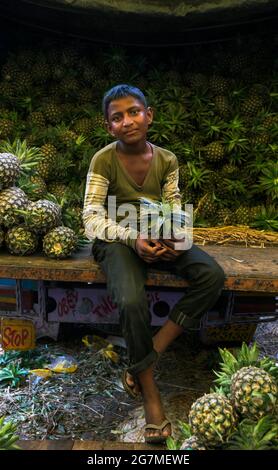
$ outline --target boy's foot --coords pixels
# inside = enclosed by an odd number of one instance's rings
[[[141,392],[140,387],[140,386],[134,379],[132,375],[127,372],[127,370],[124,370],[122,376],[122,381],[125,391],[133,398],[137,398],[139,397]]]
[[[144,437],[145,437],[145,441],[151,443],[151,442],[162,443],[166,441],[167,437],[171,436],[171,424],[169,420],[165,416],[159,394],[157,397],[153,397],[149,400],[145,400],[144,404],[146,423]]]
[[[165,419],[160,425],[152,424],[153,423],[146,424],[145,429],[145,442],[148,443],[165,443],[166,439],[170,436],[171,436],[171,423],[166,417]]]

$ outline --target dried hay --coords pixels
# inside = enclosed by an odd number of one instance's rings
[[[211,244],[218,245],[238,245],[248,247],[264,248],[266,246],[278,246],[278,233],[269,231],[259,230],[253,229],[247,226],[227,226],[223,227],[195,228],[193,230],[193,235],[194,243],[202,246]]]

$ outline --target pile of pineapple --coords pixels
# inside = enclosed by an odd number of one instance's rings
[[[29,255],[36,252],[41,242],[44,254],[49,257],[59,259],[69,256],[76,250],[78,237],[74,230],[62,224],[62,209],[60,205],[50,200],[48,194],[48,199],[39,199],[38,185],[34,182],[36,178],[35,171],[44,159],[41,150],[34,147],[28,148],[25,141],[21,142],[17,140],[14,145],[2,143],[1,147],[4,152],[0,154],[0,225],[4,228],[0,229],[0,245],[4,243],[10,253],[16,255]]]
[[[7,198],[18,208],[26,210],[22,189],[33,202],[48,199],[48,194],[53,194],[66,210],[63,223],[78,233],[82,233],[82,210],[86,177],[90,161],[95,152],[109,143],[111,139],[105,129],[101,106],[102,95],[112,86],[121,83],[130,83],[142,89],[155,113],[154,121],[149,130],[148,138],[152,142],[176,153],[180,167],[180,184],[183,202],[194,203],[194,227],[209,227],[240,224],[266,230],[278,230],[278,184],[277,141],[278,120],[277,109],[277,64],[275,60],[275,38],[247,36],[219,44],[176,48],[165,55],[165,50],[131,50],[116,46],[97,47],[83,43],[63,44],[56,42],[46,42],[38,48],[22,43],[1,58],[0,93],[0,152],[18,154],[6,149],[26,141],[27,149],[38,148],[42,157],[29,177],[21,178],[16,190],[0,198],[0,214]],[[28,245],[36,243],[29,234]],[[28,215],[34,206],[29,205]],[[0,240],[4,237],[0,229]],[[6,178],[1,172],[0,179]]]
[[[181,423],[185,439],[178,448],[195,450],[210,449],[234,449],[257,450],[278,448],[278,367],[272,359],[266,357],[259,360],[259,351],[256,343],[250,348],[244,342],[241,348],[235,355],[225,349],[220,351],[222,362],[220,366],[220,372],[215,372],[217,377],[215,381],[216,385],[209,393],[200,397],[192,404],[189,414],[189,423]],[[174,441],[170,439],[169,444],[170,449],[176,447]]]

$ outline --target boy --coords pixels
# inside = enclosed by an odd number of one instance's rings
[[[162,197],[171,203],[180,204],[180,195],[178,185],[178,163],[174,154],[147,141],[146,137],[148,128],[153,118],[152,109],[147,106],[145,97],[139,89],[128,85],[118,85],[109,90],[103,98],[103,109],[108,132],[117,140],[96,153],[92,159],[88,173],[83,216],[87,238],[93,240],[93,255],[106,274],[108,292],[119,309],[122,332],[127,344],[130,366],[123,374],[123,383],[126,390],[133,397],[141,394],[143,401],[146,421],[145,434],[145,441],[149,443],[164,442],[171,433],[171,425],[164,412],[159,391],[154,380],[154,367],[158,356],[188,327],[198,328],[201,316],[216,303],[224,284],[224,274],[222,269],[210,256],[194,245],[189,250],[177,251],[174,245],[161,243],[157,240],[146,239],[139,233],[136,224],[128,227],[121,225],[121,217],[112,219],[107,212],[109,205],[108,196],[116,196],[117,209],[122,204],[133,204],[138,210],[140,197],[145,197],[158,202]],[[144,287],[149,264],[173,272],[187,279],[190,284],[187,293],[175,306],[166,322],[156,335],[152,338],[147,300]]]

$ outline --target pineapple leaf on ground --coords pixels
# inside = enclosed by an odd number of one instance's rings
[[[167,436],[166,442],[166,446],[168,450],[179,450],[180,446],[180,444],[170,436],[168,438]]]

